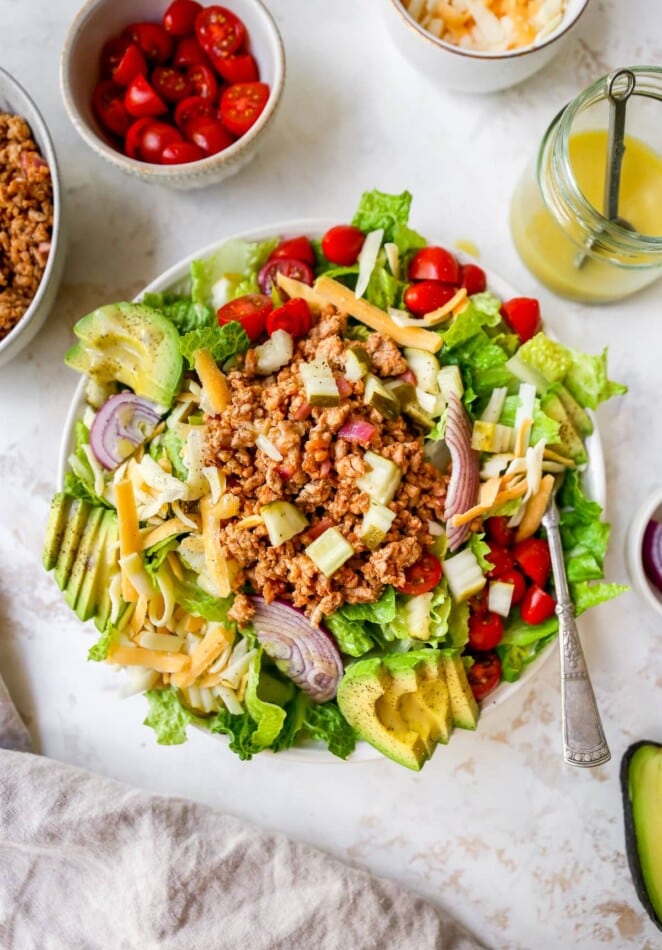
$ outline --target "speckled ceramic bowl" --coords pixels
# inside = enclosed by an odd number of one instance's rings
[[[261,79],[270,85],[269,100],[257,121],[247,133],[221,152],[196,162],[176,165],[157,165],[131,159],[117,150],[96,119],[91,106],[92,93],[98,79],[98,65],[101,49],[106,41],[131,23],[143,21],[160,22],[169,0],[88,0],[76,16],[67,34],[61,55],[60,70],[61,88],[65,106],[73,124],[85,142],[100,156],[116,168],[143,181],[179,189],[199,188],[217,183],[235,174],[253,158],[262,144],[276,112],[283,90],[285,74],[285,57],[281,37],[272,16],[259,0],[228,0],[227,6],[244,21],[250,37],[250,48],[259,66]]]
[[[35,141],[49,166],[52,180],[54,212],[51,245],[46,267],[37,291],[28,309],[14,328],[0,342],[0,366],[5,364],[19,353],[34,337],[50,313],[59,287],[66,255],[66,240],[63,232],[61,192],[57,162],[51,138],[45,123],[37,107],[23,87],[7,72],[0,68],[0,112],[22,116],[29,124]]]
[[[648,578],[644,569],[643,560],[643,544],[644,536],[649,520],[662,520],[662,485],[658,485],[642,503],[632,519],[628,532],[626,546],[626,559],[629,574],[633,585],[646,602],[648,606],[662,616],[662,592],[658,591]]]

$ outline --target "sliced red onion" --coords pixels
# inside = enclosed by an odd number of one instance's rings
[[[112,471],[140,444],[149,436],[160,420],[161,414],[158,408],[153,402],[129,392],[123,392],[110,397],[96,414],[90,430],[90,445],[95,456],[103,467]]]
[[[456,550],[466,538],[470,530],[469,523],[455,528],[450,522],[453,516],[462,514],[476,504],[479,490],[479,454],[471,449],[472,425],[456,392],[450,391],[448,395],[448,408],[445,432],[445,440],[451,456],[451,474],[447,492],[444,516],[447,526],[448,545],[450,551]]]
[[[350,442],[357,442],[363,444],[368,444],[376,432],[376,428],[373,424],[361,419],[348,419],[343,425],[338,432],[338,436]]]
[[[336,384],[341,398],[346,398],[352,394],[352,385],[347,378],[338,374],[335,378]]]
[[[642,546],[642,557],[645,573],[652,584],[662,593],[662,522],[650,520],[645,531]]]
[[[251,598],[255,608],[253,623],[258,640],[279,669],[315,702],[322,703],[334,698],[343,672],[343,664],[337,648],[331,638],[322,628],[312,625],[304,613],[288,604],[276,602],[267,605],[261,597],[255,596]]]

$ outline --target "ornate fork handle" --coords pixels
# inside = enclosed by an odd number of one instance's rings
[[[561,674],[561,704],[564,750],[564,760],[569,764],[582,767],[593,767],[609,761],[610,755],[584,656],[575,620],[574,607],[569,593],[559,529],[559,513],[553,496],[543,519],[548,536],[557,601],[556,611],[559,621],[559,635]]]

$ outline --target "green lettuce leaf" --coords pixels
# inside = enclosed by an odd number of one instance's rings
[[[281,732],[272,747],[276,751],[292,747],[297,739],[304,737],[325,743],[332,754],[344,760],[354,750],[356,743],[356,734],[343,717],[335,701],[315,705],[302,691],[297,691],[296,696],[287,706],[285,723]]]
[[[488,544],[485,540],[485,532],[473,532],[470,536],[468,546],[476,558],[480,567],[482,572],[485,573],[492,570],[494,565],[486,559],[486,555],[489,554],[490,548]]]
[[[607,352],[606,348],[600,355],[588,355],[549,339],[542,331],[520,347],[519,356],[526,362],[537,370],[551,383],[563,383],[571,394],[582,407],[595,409],[602,402],[614,396],[626,393],[627,387],[609,380],[607,373]]]
[[[502,665],[502,676],[506,681],[511,682],[517,680],[525,668],[556,635],[558,628],[558,619],[555,615],[542,623],[535,625],[526,624],[522,619],[517,608],[512,612],[501,642],[496,649]]]
[[[156,734],[158,744],[171,745],[181,744],[186,741],[188,725],[193,723],[207,727],[208,721],[197,716],[183,706],[176,691],[171,686],[161,690],[151,690],[145,693],[149,706],[148,714],[143,724],[151,727]]]
[[[426,239],[417,232],[409,227],[405,224],[399,224],[394,227],[392,240],[398,248],[402,272],[406,274],[408,262],[416,251],[428,245]]]
[[[96,493],[94,489],[95,480],[93,471],[82,447],[89,444],[90,438],[89,429],[80,418],[75,424],[74,430],[75,444],[74,452],[69,456],[68,463],[71,469],[65,473],[64,488],[64,493],[94,506],[109,508],[113,507],[110,503]]]
[[[579,582],[600,579],[603,575],[603,568],[611,526],[606,522],[600,521],[601,509],[599,504],[586,498],[581,485],[580,474],[575,470],[571,470],[566,475],[558,496],[560,511],[560,529],[566,560],[566,568],[569,582],[574,584]]]
[[[278,244],[278,237],[262,242],[247,242],[236,239],[227,241],[208,258],[193,261],[190,268],[191,286],[191,297],[194,302],[205,305],[212,305],[214,285],[224,278],[227,283],[225,296],[229,299],[251,292],[258,292],[257,273]]]
[[[612,599],[628,591],[628,586],[615,583],[595,583],[591,584],[586,581],[570,584],[570,592],[575,608],[575,612],[577,616],[590,608]]]
[[[184,581],[180,580],[173,575],[172,580],[176,602],[184,608],[187,612],[213,622],[223,623],[235,630],[236,625],[228,619],[228,613],[234,601],[234,597],[222,598],[215,597],[203,591],[196,583],[196,575],[191,571],[186,570],[184,574]],[[250,630],[246,635],[250,639]]]
[[[337,611],[325,618],[325,625],[335,638],[341,652],[357,657],[362,655],[374,647],[374,637],[379,633],[379,628],[390,624],[396,616],[396,600],[394,588],[388,585],[377,602],[366,604],[345,604]]]
[[[258,695],[261,669],[262,649],[254,658],[249,669],[245,698],[246,712],[236,716],[223,709],[210,721],[210,728],[213,733],[224,733],[230,736],[230,749],[242,759],[249,759],[256,753],[273,745],[283,727],[286,716],[285,709],[275,703],[267,702]]]
[[[549,445],[556,444],[560,437],[560,424],[549,416],[542,410],[540,400],[536,396],[534,403],[533,423],[530,436],[530,444],[534,445],[542,439]],[[507,395],[499,422],[504,425],[514,426],[516,411],[520,404],[519,395]]]
[[[143,562],[146,569],[152,578],[155,578],[164,563],[169,552],[174,550],[178,547],[179,539],[176,535],[160,541],[143,552]]]
[[[367,633],[365,625],[362,621],[346,619],[339,611],[325,618],[324,624],[332,634],[341,652],[354,657],[361,656],[373,648],[375,640]]]
[[[169,293],[146,293],[142,299],[143,303],[158,310],[172,322],[181,335],[206,326],[213,326],[216,321],[214,309],[205,303],[195,302],[190,297]]]
[[[499,310],[494,307],[498,300],[488,292],[470,297],[466,308],[457,316],[446,330],[441,333],[446,349],[451,350],[467,341],[480,332],[485,327],[496,327],[501,321]]]
[[[110,647],[117,632],[116,627],[108,621],[105,628],[101,633],[97,641],[88,651],[87,657],[88,661],[101,662],[106,660]]]
[[[251,345],[250,339],[240,323],[233,321],[222,326],[206,327],[185,334],[180,341],[181,354],[186,358],[192,369],[194,365],[194,352],[199,349],[206,349],[218,363],[222,363],[236,354],[245,352]]]
[[[380,228],[384,229],[384,242],[393,241],[395,228],[400,225],[407,225],[412,198],[409,192],[405,191],[398,195],[393,195],[381,192],[375,189],[362,195],[356,212],[351,223],[367,234],[372,231]]]

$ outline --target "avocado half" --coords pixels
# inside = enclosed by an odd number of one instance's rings
[[[630,869],[639,899],[658,929],[662,930],[662,744],[647,739],[631,745],[626,751],[621,762],[620,776],[624,814],[626,851]]]

